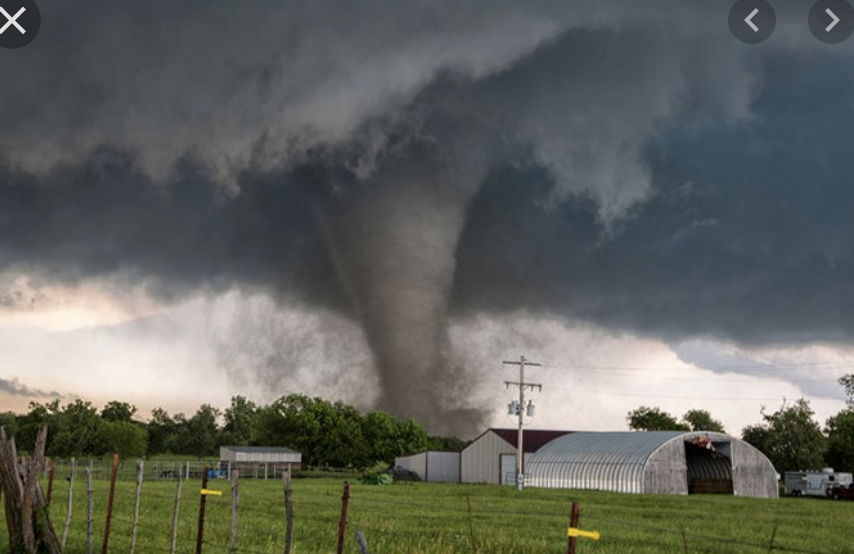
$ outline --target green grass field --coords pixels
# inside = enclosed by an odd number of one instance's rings
[[[357,552],[352,532],[362,530],[372,551],[380,554],[415,553],[566,553],[566,533],[571,500],[581,502],[581,528],[601,532],[601,541],[581,541],[578,552],[612,554],[686,552],[681,532],[684,528],[688,552],[767,552],[773,529],[777,527],[774,544],[782,550],[833,553],[854,553],[854,503],[804,499],[755,500],[726,497],[682,497],[614,494],[578,491],[528,490],[521,494],[508,487],[417,483],[388,486],[352,485],[346,553]],[[295,529],[294,553],[334,553],[343,484],[339,479],[294,479]],[[284,530],[284,505],[281,481],[241,480],[238,552],[276,554],[283,552]],[[137,553],[169,552],[175,481],[144,482]],[[229,483],[216,479],[208,487],[225,491],[223,497],[209,496],[204,551],[211,554],[227,552],[231,513]],[[124,480],[118,484],[110,552],[129,552],[134,483]],[[194,553],[199,503],[200,482],[196,480],[185,482],[180,515],[178,553]],[[86,553],[86,508],[85,477],[75,481],[74,509],[67,552]],[[108,484],[107,480],[95,480],[95,552],[101,552]],[[57,478],[50,515],[56,528],[61,531],[67,496],[67,482]],[[714,537],[752,543],[758,547],[714,541]],[[0,533],[0,552],[7,549],[5,533]]]

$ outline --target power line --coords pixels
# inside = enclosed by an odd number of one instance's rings
[[[700,396],[666,395],[662,395],[642,393],[626,393],[607,391],[588,390],[573,388],[558,387],[552,386],[551,388],[575,393],[596,395],[636,397],[668,399],[693,400],[705,400],[726,402],[727,401],[748,401],[752,402],[763,401],[771,401],[782,400],[783,396],[771,397],[722,397]]]
[[[573,363],[561,364],[567,367],[549,364],[548,369],[577,369],[611,371],[644,371],[649,370],[678,372],[693,368],[709,371],[732,372],[756,370],[792,369],[818,369],[848,371],[854,369],[854,362],[801,362],[733,365],[725,366],[700,366],[686,362],[685,367],[672,367],[668,368],[652,366],[632,366],[577,364]]]
[[[570,372],[584,371],[586,373],[628,375],[640,376],[645,372],[655,372],[655,380],[664,380],[717,383],[752,383],[757,379],[772,379],[790,383],[837,383],[839,378],[790,378],[784,375],[778,375],[768,372],[745,375],[740,379],[728,378],[704,377],[700,378],[684,375],[686,372],[698,370],[708,372],[724,371],[731,372],[744,371],[750,366],[732,366],[728,368],[719,367],[709,368],[696,366],[680,368],[672,368],[617,366],[573,365],[575,364],[554,365],[548,364],[545,368],[554,370]],[[751,366],[755,369],[762,369],[769,370],[778,368],[767,366]],[[842,371],[854,370],[851,366],[825,369],[838,369]],[[662,373],[669,373],[672,375],[662,375]],[[786,368],[793,369],[793,365]],[[810,369],[805,366],[801,369]]]
[[[773,379],[793,383],[837,383],[838,378],[805,378],[791,379],[786,377],[770,374],[758,375],[747,375],[740,379],[707,377],[699,378],[688,376],[659,375],[655,374],[654,380],[665,380],[699,382],[718,383],[735,383],[750,384],[759,379]],[[645,371],[658,373],[662,371],[680,372],[685,373],[695,368],[685,368],[681,370],[661,370],[651,367],[643,369],[622,370],[614,369],[599,369],[591,367],[557,367],[549,365],[545,369],[571,372],[583,370],[587,373],[605,374],[631,375],[649,377],[642,374]]]

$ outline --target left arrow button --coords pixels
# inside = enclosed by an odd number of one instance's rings
[[[759,28],[753,23],[752,19],[759,13],[759,9],[754,9],[751,13],[746,19],[745,17],[745,22],[752,28],[754,32],[758,32]]]
[[[740,41],[749,44],[758,44],[768,39],[774,31],[776,24],[776,15],[773,8],[767,0],[738,0],[732,7],[729,13],[728,23],[733,36]]]

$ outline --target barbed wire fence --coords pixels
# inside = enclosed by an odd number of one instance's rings
[[[322,551],[350,552],[382,554],[383,550],[399,552],[401,543],[429,551],[431,544],[441,544],[455,552],[492,552],[486,529],[498,518],[519,522],[528,536],[535,534],[548,544],[572,554],[583,550],[584,534],[573,536],[571,530],[594,527],[606,541],[613,534],[626,542],[626,530],[631,534],[630,543],[663,552],[701,553],[708,552],[755,552],[805,554],[849,554],[854,549],[822,550],[799,548],[780,539],[777,524],[768,530],[767,540],[746,540],[647,522],[635,517],[623,519],[617,514],[605,516],[587,514],[577,502],[513,510],[475,504],[470,496],[456,496],[454,501],[406,498],[379,498],[371,494],[351,496],[350,482],[345,482],[340,495],[300,493],[296,507],[290,472],[256,468],[244,477],[237,468],[220,469],[203,462],[139,462],[123,465],[116,456],[109,465],[92,461],[51,462],[43,479],[47,499],[58,501],[51,509],[64,552],[94,554],[124,553],[194,554],[272,554],[311,551],[318,539],[297,531],[296,514],[308,512],[313,533],[320,525],[326,530]],[[241,481],[271,480],[274,476],[282,485],[278,496],[252,488],[252,496],[241,495]],[[417,526],[405,527],[394,524],[394,516],[408,510],[424,514]],[[268,540],[264,547],[242,545],[246,536],[262,531]],[[440,516],[450,514],[465,525],[454,527],[444,525]],[[163,482],[174,482],[174,493],[168,493]],[[246,526],[262,520],[263,531]],[[157,488],[145,488],[152,481],[161,482]]]

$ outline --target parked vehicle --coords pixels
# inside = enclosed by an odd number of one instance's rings
[[[825,468],[819,472],[787,472],[785,475],[785,494],[793,496],[832,497],[835,487],[849,487],[854,481],[854,476],[850,473],[837,473],[831,468]]]
[[[831,498],[835,500],[854,500],[854,484],[850,484],[846,485],[837,485],[831,488],[829,493]]]

